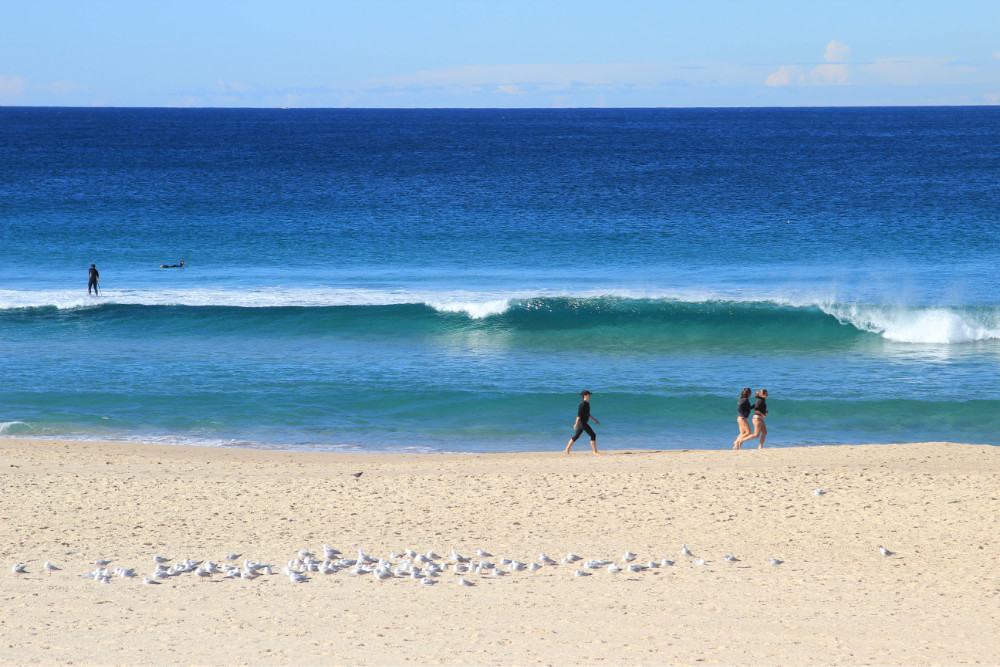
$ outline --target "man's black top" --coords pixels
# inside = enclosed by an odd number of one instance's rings
[[[588,401],[582,401],[578,408],[578,417],[582,426],[588,423],[590,416],[590,405]]]

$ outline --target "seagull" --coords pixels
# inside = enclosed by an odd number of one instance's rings
[[[425,557],[429,560],[435,560],[440,559],[440,556],[438,555],[433,551],[429,551],[426,555]]]
[[[531,562],[527,568],[531,571],[535,571],[542,568],[542,565],[541,565],[536,562]]]
[[[301,559],[305,559],[312,558],[315,554],[312,553],[304,549],[298,552],[298,557]]]
[[[684,556],[688,557],[692,557],[695,555],[687,548],[686,544],[682,544],[681,554]]]
[[[886,556],[890,556],[895,555],[895,553],[880,545],[878,548],[881,555]]]
[[[225,560],[232,561],[238,560],[242,555],[243,554],[237,554],[231,553],[225,556]]]
[[[543,564],[548,565],[552,565],[556,564],[556,561],[552,559],[543,553],[539,555],[538,560]]]
[[[350,474],[357,479],[358,478],[363,475],[363,471],[362,472],[358,472],[352,473]]]
[[[731,563],[740,562],[740,559],[734,556],[727,554],[722,558],[727,561]]]
[[[674,565],[674,561],[672,561],[664,557],[661,561],[661,565],[664,566],[672,566]]]
[[[489,558],[493,557],[493,555],[481,549],[477,549],[477,556],[481,558]]]
[[[819,488],[815,489],[813,493],[817,496],[821,496],[825,494],[826,493],[823,489]]]
[[[509,564],[508,569],[512,571],[520,571],[525,569],[526,565],[520,561],[514,560]]]
[[[566,560],[570,562],[575,562],[583,559],[579,556],[572,553],[568,553],[566,557]]]
[[[436,580],[429,578],[425,578],[421,579],[421,584],[424,585],[432,585],[437,583]]]
[[[206,579],[206,578],[210,579],[212,575],[211,572],[203,568],[196,568],[195,573],[199,578]]]
[[[591,573],[583,570],[576,570],[574,574],[574,576],[580,577],[591,576]]]
[[[17,574],[27,573],[26,565],[22,563],[15,563],[12,568],[12,573]]]
[[[634,560],[638,555],[627,550],[622,557],[622,562],[630,562]]]
[[[467,580],[463,577],[458,579],[458,585],[465,586],[474,586],[475,584]]]
[[[303,583],[308,581],[308,577],[301,573],[292,571],[289,575],[289,578],[292,583]]]
[[[769,562],[773,565],[779,565],[785,562],[777,558],[771,558]]]
[[[384,580],[394,578],[391,572],[387,570],[380,568],[376,568],[374,571],[374,578],[380,582],[383,582]]]
[[[119,577],[124,578],[134,578],[138,576],[134,570],[130,568],[116,568],[115,572]]]
[[[450,559],[459,563],[467,563],[471,559],[464,557],[459,554],[453,549],[451,554]]]
[[[159,585],[161,582],[154,580],[156,579],[151,579],[147,577],[143,577],[143,584],[146,584]]]
[[[43,569],[49,572],[50,577],[53,571],[58,571],[62,569],[52,564],[48,561],[45,561],[43,565]]]
[[[156,563],[166,563],[171,561],[172,559],[167,557],[163,557],[158,555],[154,555],[152,560]],[[97,565],[100,561],[95,562]]]
[[[111,563],[111,561],[109,560],[99,559],[94,562],[95,566],[100,568],[105,567]]]
[[[614,574],[621,572],[623,570],[615,563],[610,563],[612,564],[608,565],[607,570],[609,573]]]
[[[708,562],[704,559],[699,559],[692,562],[692,565],[699,566],[706,565]]]
[[[627,566],[628,571],[636,573],[640,572],[646,569],[645,567],[639,564],[633,563]]]
[[[646,567],[649,568],[656,568],[660,567],[660,564],[654,561],[648,561]]]

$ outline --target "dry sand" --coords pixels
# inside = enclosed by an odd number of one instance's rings
[[[468,455],[352,455],[6,439],[0,441],[3,494],[0,503],[0,664],[737,664],[1000,664],[1000,539],[998,515],[1000,447],[939,443],[720,451],[633,451]],[[248,581],[180,575],[158,586],[117,578],[104,585],[80,577],[100,556],[148,575],[154,555],[220,561],[231,551],[281,567],[302,548],[319,552],[324,542],[352,557],[358,548],[383,558],[407,548],[473,556],[477,548],[529,562],[543,552],[557,559],[572,551],[587,559],[619,559],[627,549],[638,554],[637,563],[669,557],[677,564],[636,573],[573,575],[578,566],[560,565],[495,577],[471,576],[476,586],[463,588],[449,571],[433,587],[403,578],[379,583],[374,577],[315,573],[307,583],[293,584],[281,573]],[[709,564],[697,567],[679,554],[682,541]],[[40,566],[48,559],[63,569],[48,575]],[[12,574],[13,563],[26,562],[29,574]],[[722,559],[725,552],[742,559],[733,565]],[[880,556],[880,543],[897,554]]]

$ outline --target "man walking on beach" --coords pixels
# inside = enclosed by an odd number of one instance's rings
[[[577,418],[574,424],[575,433],[569,442],[565,450],[566,455],[570,453],[570,449],[583,432],[587,432],[590,437],[590,441],[594,454],[600,454],[596,447],[596,434],[589,425],[588,421],[592,419],[595,423],[599,424],[600,422],[590,414],[590,406],[589,401],[592,394],[589,390],[584,390],[580,393],[583,399],[579,405]]]
[[[93,288],[94,295],[99,296],[98,288],[99,274],[95,264],[91,264],[89,271],[88,290],[88,296],[91,296],[91,291]]]

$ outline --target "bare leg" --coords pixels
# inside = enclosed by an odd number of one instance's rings
[[[575,441],[571,439],[567,445],[567,446],[564,451],[565,454],[569,454],[571,448]]]
[[[762,449],[764,445],[765,437],[766,439],[767,431],[766,426],[763,420],[760,420],[760,431],[761,429],[759,444],[758,449]]]
[[[592,439],[590,442],[594,454],[600,454],[602,453],[597,450],[596,444],[596,440]]]
[[[737,449],[739,449],[743,443],[749,440],[755,439],[761,436],[760,428],[759,424],[764,424],[756,415],[753,420],[754,432],[742,435],[737,439]]]
[[[734,447],[732,448],[737,450],[741,448],[742,443],[740,440],[741,437],[750,433],[750,429],[745,419],[741,418],[737,418],[738,425],[739,429],[739,435],[737,440],[734,440]]]

